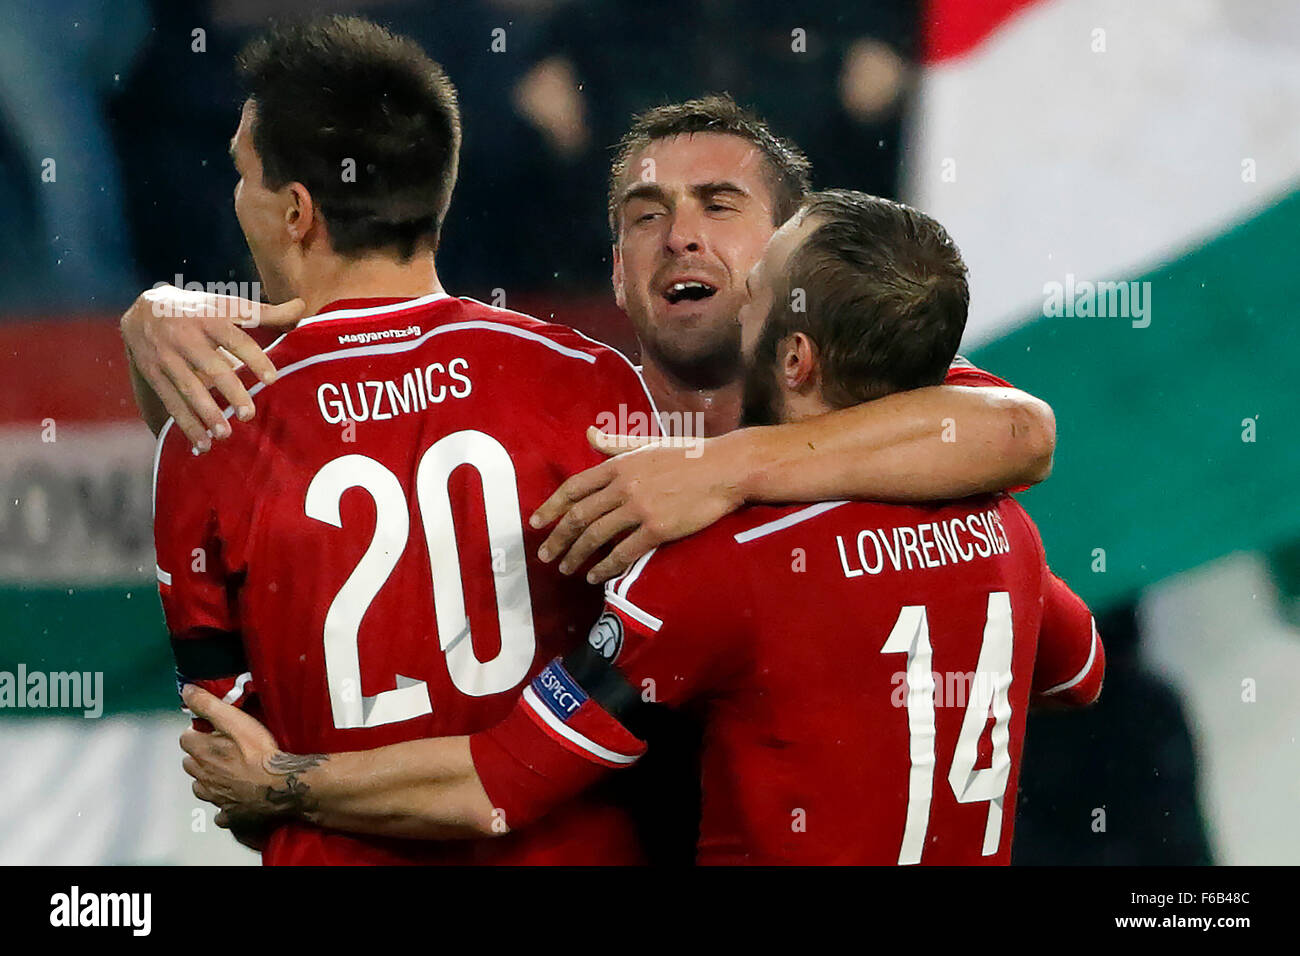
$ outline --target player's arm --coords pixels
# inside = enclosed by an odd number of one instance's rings
[[[184,689],[184,700],[193,713],[213,725],[215,735],[186,730],[181,739],[185,771],[194,778],[193,794],[221,808],[216,823],[223,827],[252,827],[294,818],[325,828],[384,837],[437,840],[497,836],[529,824],[586,789],[610,771],[634,764],[647,747],[626,725],[636,725],[636,712],[646,706],[627,681],[590,648],[564,660],[555,660],[537,677],[503,722],[475,735],[409,741],[360,752],[300,755],[282,752],[270,732],[253,718],[192,685]]]
[[[744,502],[763,503],[832,500],[843,498],[906,502],[947,499],[1035,484],[1049,475],[1055,443],[1055,420],[1049,405],[1015,388],[942,385],[899,393],[802,422],[744,430],[719,438],[721,457],[734,457]]]
[[[175,662],[178,688],[192,682],[232,703],[244,704],[253,694],[231,586],[222,557],[225,549],[217,515],[222,489],[213,487],[207,460],[193,457],[187,439],[173,426],[160,438],[154,488],[154,540],[158,588]]]
[[[248,366],[265,382],[273,381],[276,369],[244,327],[291,327],[303,315],[304,305],[300,298],[276,307],[229,296],[161,286],[142,292],[122,316],[120,324],[134,396],[142,417],[156,436],[171,416],[192,445],[204,451],[210,446],[209,432],[219,438],[229,434],[229,427],[208,389],[216,387],[245,422],[253,417],[255,405],[234,370],[231,358]]]
[[[649,549],[695,532],[745,504],[849,499],[899,501],[937,500],[1032,485],[1049,475],[1055,443],[1055,420],[1049,405],[1011,386],[942,385],[900,393],[797,423],[743,429],[685,447],[645,447],[613,458],[566,481],[534,514],[534,527],[558,522],[543,546],[542,560],[564,556],[560,569],[570,573],[619,533],[628,535],[592,570],[592,581],[620,573]],[[593,438],[593,444],[610,455],[627,450],[628,442]]]
[[[327,828],[397,838],[446,839],[499,835],[532,823],[609,773],[632,764],[646,751],[640,733],[647,703],[643,688],[648,679],[660,688],[655,698],[670,706],[694,695],[735,664],[736,629],[707,612],[691,586],[661,585],[652,613],[615,594],[587,642],[561,660],[553,660],[528,686],[509,715],[497,725],[474,735],[411,741],[356,753],[297,755],[282,753],[270,733],[252,718],[191,687],[184,692],[187,706],[213,723],[217,736],[187,732],[182,738],[186,771],[195,779],[194,794],[222,808],[217,823],[223,826],[294,817]],[[678,604],[695,608],[695,615],[667,617]],[[718,580],[714,574],[700,574],[696,580]]]
[[[1033,676],[1031,701],[1036,705],[1051,707],[1080,707],[1093,703],[1100,694],[1105,668],[1104,648],[1091,612],[1085,603],[1056,575],[1045,569],[1044,584],[1044,609]]]
[[[193,794],[219,807],[218,826],[251,829],[291,819],[346,832],[397,838],[442,840],[500,835],[534,820],[583,790],[610,769],[633,763],[646,747],[583,690],[557,659],[530,686],[534,704],[521,699],[511,714],[497,726],[477,735],[407,741],[366,751],[301,755],[282,752],[270,732],[252,717],[192,684],[183,689],[183,699],[193,714],[213,727],[215,734],[189,729],[181,737],[185,771],[194,778]],[[568,736],[563,744],[544,730],[535,706],[560,710],[579,698],[583,703],[551,721],[566,728]],[[536,693],[552,695],[555,682],[563,682],[572,692],[560,702],[536,703]],[[488,774],[496,800],[488,796],[479,768]]]
[[[253,717],[192,686],[183,691],[187,706],[214,726],[214,735],[188,730],[181,737],[185,771],[194,777],[193,794],[221,808],[216,821],[222,827],[249,827],[293,819],[348,832],[401,838],[450,839],[493,835],[507,830],[494,824],[493,808],[479,781],[466,736],[408,741],[367,751],[300,755],[282,752],[271,733]]]

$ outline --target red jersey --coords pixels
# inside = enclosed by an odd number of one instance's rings
[[[1037,697],[1084,705],[1098,694],[1105,660],[1089,611],[1047,568],[1036,528],[1013,498],[996,496],[922,507],[846,502],[746,509],[689,539],[654,550],[607,586],[605,610],[581,651],[547,665],[503,724],[470,737],[474,761],[486,791],[511,826],[525,825],[611,769],[632,764],[644,749],[633,722],[646,701],[698,708],[704,723],[700,864],[1008,864],[1027,706]]]
[[[155,482],[155,531],[160,591],[182,678],[207,682],[235,701],[247,690],[250,671],[260,714],[285,750],[301,753],[359,750],[421,738],[465,734],[492,726],[509,712],[523,686],[548,660],[580,643],[600,611],[600,590],[535,559],[547,531],[530,529],[525,519],[565,478],[604,459],[585,442],[585,430],[604,413],[656,428],[653,406],[636,371],[622,355],[571,330],[469,300],[438,294],[418,299],[339,302],[303,322],[269,349],[280,371],[274,385],[252,387],[259,415],[197,458],[181,432],[169,425],[160,436]],[[479,844],[391,841],[327,832],[297,822],[278,828],[263,855],[267,863],[631,863],[642,858],[627,815],[604,799],[570,807],[550,826]]]
[[[953,386],[980,387],[1012,387],[1009,382],[987,371],[976,366],[961,355],[957,355],[951,363],[943,384]]]

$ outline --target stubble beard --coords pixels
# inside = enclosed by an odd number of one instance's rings
[[[635,322],[643,331],[639,337],[644,356],[682,386],[694,390],[716,390],[736,383],[742,378],[744,367],[740,344],[740,328],[734,319],[727,327],[707,336],[692,335],[689,341],[673,341],[671,337],[656,331],[647,316],[640,322]]]

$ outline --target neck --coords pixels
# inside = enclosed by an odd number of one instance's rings
[[[819,388],[814,387],[800,391],[787,391],[780,401],[781,406],[780,423],[798,422],[824,415],[835,409],[824,401]]]
[[[344,299],[382,297],[395,298],[413,298],[443,291],[435,267],[434,256],[431,252],[419,252],[404,264],[386,256],[374,255],[351,259],[331,255],[304,266],[296,284],[296,293],[305,301],[308,315],[315,314],[331,302]]]
[[[643,366],[643,379],[665,421],[666,429],[672,434],[687,437],[712,437],[734,430],[739,422],[743,395],[743,382],[737,381],[714,389],[698,388],[683,384],[668,373],[651,358],[646,357]]]

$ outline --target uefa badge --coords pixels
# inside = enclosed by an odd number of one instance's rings
[[[588,643],[607,661],[612,661],[617,657],[623,642],[623,626],[621,621],[614,613],[607,611],[601,615],[589,634]]]

